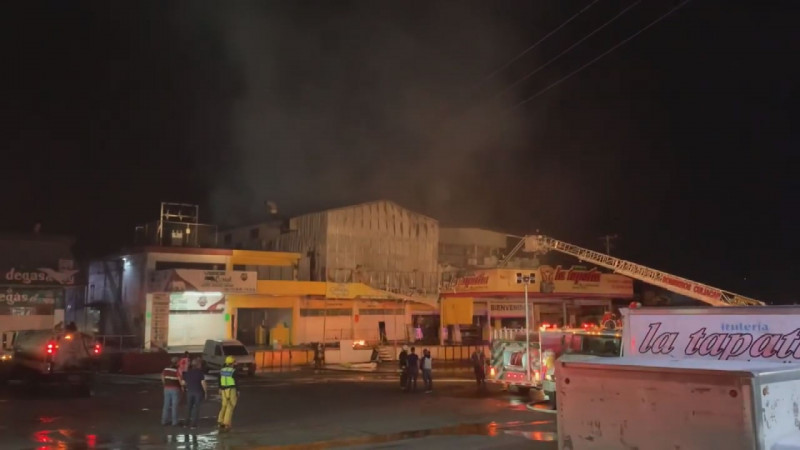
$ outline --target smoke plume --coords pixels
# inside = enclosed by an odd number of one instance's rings
[[[490,3],[402,2],[366,2],[286,2],[275,4],[234,2],[227,5],[220,30],[231,59],[241,69],[242,89],[231,116],[234,153],[231,165],[212,193],[212,209],[218,222],[240,222],[262,211],[265,200],[275,200],[283,212],[296,213],[382,198],[386,198],[441,219],[479,221],[493,200],[481,193],[488,188],[483,171],[501,172],[514,166],[509,158],[529,131],[509,110],[514,101],[485,101],[486,93],[498,89],[501,78],[486,80],[486,75],[509,59],[528,39],[511,26],[511,19],[494,18]]]

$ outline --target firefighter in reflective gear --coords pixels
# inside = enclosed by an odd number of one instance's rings
[[[235,360],[231,355],[225,358],[225,364],[220,371],[220,380],[219,384],[221,403],[221,407],[218,419],[218,424],[221,431],[230,431],[233,412],[236,406],[238,398],[238,391],[234,365]]]

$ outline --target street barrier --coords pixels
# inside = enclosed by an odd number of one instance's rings
[[[314,361],[314,351],[310,349],[282,349],[280,350],[257,350],[253,351],[257,370],[270,369],[289,369],[295,367],[312,365]],[[489,346],[481,345],[446,346],[405,344],[416,347],[416,353],[421,354],[423,349],[428,349],[434,361],[449,362],[459,362],[468,363],[473,352],[477,349],[489,357],[490,351]],[[326,353],[329,363],[339,363],[342,361],[333,361],[333,353],[338,349],[327,348]],[[397,353],[401,350],[402,346],[398,344]],[[394,346],[385,346],[390,349]]]

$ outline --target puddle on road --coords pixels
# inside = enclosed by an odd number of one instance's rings
[[[436,436],[462,436],[473,435],[495,437],[501,434],[507,434],[522,437],[534,441],[543,441],[548,442],[557,440],[556,433],[551,432],[535,431],[507,430],[506,428],[533,426],[551,424],[555,422],[545,421],[497,423],[481,424],[465,424],[453,426],[375,435],[361,436],[357,437],[313,442],[293,445],[277,446],[258,446],[258,450],[278,449],[282,450],[309,449],[309,450],[359,446],[377,444]],[[254,447],[232,446],[231,450],[253,449]]]
[[[168,448],[178,450],[210,450],[217,449],[219,441],[217,433],[197,434],[147,435],[147,434],[120,439],[104,435],[78,433],[73,430],[57,429],[59,430],[44,430],[34,433],[32,438],[36,445],[35,450],[48,450],[52,449],[69,450],[103,449],[108,448],[134,448],[147,447]]]
[[[371,435],[283,446],[244,445],[231,442],[224,446],[231,450],[258,449],[262,450],[273,449],[291,450],[296,449],[321,449],[378,444],[436,436],[465,436],[470,435],[496,437],[502,435],[509,435],[521,437],[533,441],[551,442],[558,439],[555,432],[521,430],[523,428],[554,424],[549,420],[519,421],[501,423],[477,424],[465,424],[453,426],[375,435]],[[214,450],[227,439],[220,437],[216,431],[204,434],[180,433],[167,435],[157,434],[146,434],[124,438],[120,438],[101,434],[85,434],[66,429],[39,430],[31,436],[37,450],[47,450],[51,449],[76,450],[114,448],[165,447],[177,450]],[[234,433],[231,437],[236,442],[238,433]]]

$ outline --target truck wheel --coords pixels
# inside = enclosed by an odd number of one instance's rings
[[[91,386],[87,384],[82,384],[84,385],[78,385],[75,389],[75,394],[80,397],[84,398],[89,397],[91,397]]]

